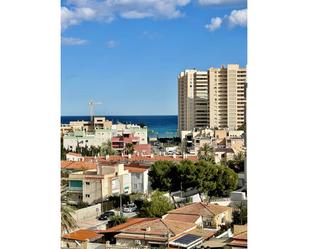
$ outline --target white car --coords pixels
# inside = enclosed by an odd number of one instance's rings
[[[127,205],[123,208],[123,212],[128,213],[134,212],[137,208],[137,206],[133,203]]]

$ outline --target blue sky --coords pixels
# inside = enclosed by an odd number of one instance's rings
[[[62,74],[61,111],[62,115],[89,115],[88,103],[91,99],[103,103],[95,109],[95,114],[112,115],[172,115],[177,114],[177,74],[187,68],[196,68],[202,70],[212,67],[218,67],[222,64],[236,63],[246,67],[247,59],[247,22],[246,1],[239,0],[101,0],[68,0],[62,2],[62,55]]]

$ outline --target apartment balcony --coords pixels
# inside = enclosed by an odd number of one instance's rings
[[[68,189],[68,192],[74,192],[75,193],[84,191],[83,190],[83,188],[81,187],[74,187],[70,186]]]

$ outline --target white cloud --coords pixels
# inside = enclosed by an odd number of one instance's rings
[[[212,5],[225,5],[242,4],[246,4],[247,2],[247,0],[198,0],[198,3],[201,5],[209,6]]]
[[[83,39],[76,38],[70,37],[62,37],[61,39],[61,43],[64,45],[83,45],[87,43],[88,43],[88,41]]]
[[[118,46],[118,42],[117,42],[113,40],[110,40],[106,43],[106,47],[109,48],[114,48]]]
[[[234,26],[246,27],[247,25],[247,9],[242,9],[240,10],[234,10],[229,14],[231,15],[225,15],[222,19],[221,17],[217,17],[211,18],[210,24],[205,25],[205,26],[209,31],[213,31],[219,28],[224,24],[225,24],[231,28],[236,27]]]
[[[216,18],[212,18],[210,24],[205,25],[205,26],[209,31],[213,31],[221,27],[222,22],[223,22],[222,18],[218,17],[214,17]]]
[[[62,29],[64,30],[70,26],[76,25],[86,20],[88,21],[94,19],[96,15],[96,11],[91,8],[86,7],[78,8],[74,10],[71,10],[66,7],[62,7],[61,10],[61,19]]]
[[[247,9],[243,9],[241,10],[233,10],[228,18],[228,22],[231,27],[238,26],[244,27],[247,26]]]
[[[98,21],[109,22],[113,21],[118,16],[128,19],[137,19],[150,17],[168,19],[177,18],[183,16],[183,13],[179,9],[189,4],[191,0],[66,0],[67,6],[63,6],[61,10],[62,26],[62,30],[74,25],[77,25],[84,21],[90,21],[94,20]]]

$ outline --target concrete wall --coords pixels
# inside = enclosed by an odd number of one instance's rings
[[[85,202],[89,204],[91,204],[102,197],[102,192],[101,188],[102,184],[101,183],[101,179],[84,179],[83,182],[83,202]]]
[[[72,215],[76,220],[78,222],[80,222],[91,219],[95,219],[97,217],[101,214],[101,205],[100,203],[89,207],[80,209],[75,211],[76,212]]]

